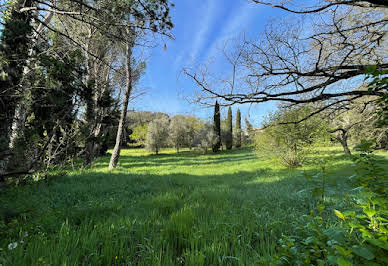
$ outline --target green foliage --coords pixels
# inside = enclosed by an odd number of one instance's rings
[[[236,148],[240,148],[241,146],[241,133],[242,135],[241,126],[241,113],[239,109],[237,110],[236,119],[235,137],[235,144]]]
[[[212,147],[213,152],[218,152],[221,146],[221,125],[220,114],[220,110],[218,102],[216,101],[214,109],[214,118],[213,116],[214,125],[213,123],[214,130],[213,130],[216,136],[216,140],[218,141],[215,141]]]
[[[7,4],[6,15],[3,19],[5,24],[2,24],[0,36],[0,72],[2,77],[0,80],[0,95],[1,99],[0,110],[0,137],[2,144],[0,147],[0,153],[5,153],[9,145],[11,133],[11,129],[14,118],[16,106],[22,97],[24,92],[22,87],[23,77],[23,70],[27,62],[30,45],[30,36],[32,31],[31,22],[32,16],[27,12],[19,12],[20,3],[16,2],[11,2]],[[23,3],[27,7],[32,6],[32,1],[28,0]],[[0,172],[4,169],[0,168]]]
[[[204,153],[207,153],[207,150],[215,146],[219,142],[219,138],[218,137],[214,131],[214,127],[208,124],[203,124],[196,132],[196,134],[193,143],[195,147],[198,147],[202,149]]]
[[[282,248],[282,255],[277,258],[280,263],[302,264],[335,265],[386,265],[388,261],[388,232],[387,228],[388,222],[388,177],[385,169],[381,167],[381,162],[372,153],[373,142],[364,141],[354,148],[361,153],[352,157],[356,166],[356,173],[350,177],[358,194],[353,196],[354,200],[345,212],[334,208],[333,212],[342,222],[341,226],[328,225],[328,222],[324,215],[324,210],[328,208],[324,200],[325,182],[325,175],[321,175],[323,182],[321,188],[312,186],[313,196],[322,195],[322,199],[313,201],[318,211],[318,215],[313,215],[314,211],[308,216],[306,225],[297,225],[300,232],[297,237],[285,237],[281,240]],[[311,178],[308,174],[304,176]]]
[[[155,120],[150,123],[149,122],[148,129],[146,139],[146,149],[149,151],[155,152],[157,154],[159,153],[160,149],[166,147],[167,145],[168,138],[168,134],[169,120],[164,118],[160,118],[162,119]]]
[[[257,152],[261,155],[269,156],[277,159],[282,165],[289,167],[297,167],[303,165],[308,156],[309,153],[314,145],[325,140],[328,136],[327,131],[327,125],[324,120],[321,119],[319,115],[310,118],[304,121],[298,122],[303,119],[313,112],[313,107],[306,105],[308,106],[303,106],[286,109],[280,109],[268,117],[265,123],[265,129],[259,132],[255,137],[255,145]]]
[[[376,66],[372,66],[366,69],[366,74],[367,74],[365,79],[369,81],[367,88],[369,92],[381,93],[377,102],[379,108],[377,112],[378,118],[378,126],[384,126],[388,125],[388,73],[377,69]]]
[[[228,150],[233,148],[233,136],[232,113],[231,107],[229,107],[228,110],[226,122],[226,132],[225,141],[226,147]]]
[[[172,145],[176,148],[177,152],[179,152],[179,149],[185,146],[190,146],[188,137],[189,126],[185,117],[181,115],[177,115],[172,118],[169,125],[169,140]]]
[[[145,142],[148,130],[148,128],[147,124],[143,124],[145,125],[137,125],[137,126],[133,128],[132,132],[131,136],[130,134],[131,139],[135,140],[138,144],[144,144]]]

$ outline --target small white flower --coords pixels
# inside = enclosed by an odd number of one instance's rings
[[[12,242],[14,243],[10,243],[8,246],[8,249],[11,250],[16,248],[18,244],[16,243],[18,242]]]
[[[28,232],[25,232],[24,237],[28,237]]]

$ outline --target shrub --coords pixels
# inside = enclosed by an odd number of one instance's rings
[[[288,109],[281,109],[269,116],[264,124],[265,128],[256,134],[255,139],[255,146],[258,154],[275,158],[282,164],[287,167],[297,167],[302,165],[305,161],[309,152],[313,145],[328,137],[326,122],[317,115],[310,118],[302,122],[298,122],[313,112],[313,108],[309,106],[300,107]]]
[[[277,264],[300,265],[388,265],[388,232],[387,228],[388,222],[388,176],[385,170],[379,165],[379,161],[372,153],[372,142],[365,141],[354,148],[361,153],[352,157],[356,166],[356,174],[350,177],[356,190],[360,192],[351,203],[352,207],[344,211],[333,210],[334,214],[343,222],[340,226],[329,226],[323,213],[327,206],[321,196],[324,196],[325,186],[312,188],[312,195],[319,196],[310,198],[315,204],[318,211],[314,217],[314,212],[307,216],[307,220],[304,224],[296,226],[297,236],[285,236],[280,240],[281,248],[281,255],[276,258]],[[317,177],[324,178],[326,174],[324,171]],[[307,175],[308,178],[313,178]]]

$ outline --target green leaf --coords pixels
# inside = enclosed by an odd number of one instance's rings
[[[336,210],[334,210],[335,215],[344,221],[345,221],[345,217],[340,211]]]
[[[369,230],[365,228],[361,228],[360,231],[362,233],[362,237],[365,238],[373,238],[373,236],[369,231]]]
[[[352,263],[350,261],[345,259],[346,258],[340,257],[337,259],[337,264],[340,266],[352,266]]]
[[[369,238],[371,239],[367,239],[368,242],[383,249],[388,250],[388,241],[384,240],[386,241],[379,239],[373,239]]]
[[[336,245],[334,246],[341,255],[346,256],[350,255],[352,252],[352,250],[348,250],[340,246]]]
[[[364,246],[358,246],[356,245],[352,247],[352,249],[353,253],[367,260],[372,260],[376,257],[375,256],[371,250]]]
[[[332,227],[334,228],[327,229],[323,231],[324,235],[331,239],[336,241],[340,243],[344,241],[345,241],[345,235],[343,231],[339,228]]]
[[[376,210],[368,208],[364,208],[366,209],[363,209],[363,212],[368,215],[369,218],[373,217],[376,213]]]

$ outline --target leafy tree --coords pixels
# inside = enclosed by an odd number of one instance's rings
[[[203,122],[199,119],[192,116],[188,116],[187,118],[186,116],[186,145],[191,149],[194,144],[194,141],[197,133],[199,129],[203,126]]]
[[[188,144],[187,137],[187,121],[185,117],[181,115],[179,115],[172,117],[172,118],[169,125],[169,141],[176,149],[178,153],[180,151],[178,150]]]
[[[244,144],[251,144],[255,138],[256,132],[256,131],[253,126],[245,116],[245,126],[246,128],[244,132],[242,140],[243,140]]]
[[[168,3],[165,1],[155,1],[149,0],[144,3],[134,2],[124,2],[120,8],[123,8],[126,12],[122,16],[123,24],[127,25],[124,32],[126,37],[125,46],[126,44],[126,91],[125,89],[123,104],[118,127],[116,141],[108,168],[111,170],[116,167],[120,154],[121,140],[124,128],[124,124],[126,120],[127,110],[129,100],[136,81],[139,80],[140,74],[144,68],[140,64],[136,70],[133,64],[133,51],[137,38],[145,32],[144,28],[142,29],[132,25],[134,20],[136,24],[150,26],[153,32],[159,32],[157,31],[165,32],[172,29],[173,25],[169,17]],[[144,6],[148,6],[148,10],[140,11]],[[135,9],[138,12],[134,12]]]
[[[33,30],[31,24],[32,18],[31,14],[18,12],[21,7],[26,6],[32,6],[32,1],[18,1],[13,3],[9,3],[6,10],[8,14],[3,17],[3,21],[0,37],[0,75],[1,73],[0,83],[0,160],[5,159],[3,156],[10,156],[9,150],[12,131],[12,123],[14,118],[17,105],[23,95],[23,91],[20,90],[22,82],[25,67],[27,63],[30,39],[29,36]],[[1,174],[2,168],[0,169]]]
[[[127,29],[128,40],[125,45],[126,47],[125,51],[126,57],[126,89],[124,95],[124,99],[117,131],[116,141],[111,157],[109,165],[109,171],[115,168],[118,162],[120,155],[121,146],[121,142],[125,126],[124,124],[126,120],[127,110],[130,96],[136,83],[139,79],[141,74],[140,73],[144,71],[145,65],[140,63],[137,67],[134,65],[133,50],[137,36],[137,33],[131,28]]]
[[[155,153],[158,154],[161,148],[166,147],[168,143],[168,138],[169,134],[168,130],[169,126],[169,120],[165,118],[160,118],[162,119],[155,120],[149,123],[148,128],[147,136],[145,145],[147,150]]]
[[[202,149],[204,153],[207,153],[207,150],[214,147],[216,144],[220,142],[219,137],[214,130],[214,126],[212,126],[208,124],[203,124],[199,130],[198,130],[194,140],[194,146],[198,147]]]
[[[324,140],[328,137],[326,120],[316,116],[299,123],[294,123],[313,110],[313,107],[308,105],[306,106],[301,106],[290,109],[280,109],[269,116],[264,124],[264,128],[255,136],[255,144],[257,152],[260,155],[273,157],[287,167],[297,167],[302,165],[307,157],[308,153],[311,149],[313,145],[320,141]]]
[[[233,133],[232,116],[232,111],[230,106],[228,109],[228,110],[226,122],[226,148],[228,149],[232,149],[233,145]]]
[[[237,110],[236,119],[235,137],[235,144],[236,148],[240,148],[241,146],[241,133],[242,135],[241,128],[241,113],[239,109]]]
[[[138,144],[143,144],[145,143],[148,130],[148,125],[146,124],[142,124],[144,125],[137,125],[137,126],[133,128],[132,132],[131,136],[130,134],[131,139],[135,140]]]
[[[128,129],[133,129],[137,126],[142,125],[146,125],[152,121],[163,117],[165,118],[169,118],[168,114],[158,112],[142,111],[134,111],[130,110],[132,111],[128,111],[126,124],[128,127]]]
[[[217,141],[214,142],[212,148],[213,152],[218,152],[221,146],[221,129],[220,112],[219,105],[217,101],[216,101],[215,105],[214,114],[214,123],[213,125],[214,129],[213,129],[215,134],[217,137]]]

